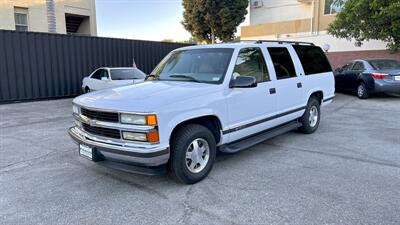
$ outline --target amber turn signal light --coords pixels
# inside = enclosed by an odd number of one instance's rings
[[[154,131],[147,133],[147,142],[154,143],[160,142],[159,141],[159,135],[158,131]]]
[[[153,114],[149,115],[147,115],[146,118],[146,124],[152,126],[156,126],[157,124],[157,116]]]

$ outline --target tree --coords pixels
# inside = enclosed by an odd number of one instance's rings
[[[328,32],[329,33],[336,37],[349,39],[347,40],[355,39],[357,45],[361,45],[364,42],[372,39],[385,41],[387,44],[387,48],[393,52],[398,50],[400,47],[400,0],[337,0],[335,1],[344,2],[345,3],[342,9],[337,15],[335,21],[329,25]]]
[[[249,2],[248,0],[183,0],[184,13],[183,14],[184,19],[182,23],[186,30],[190,32],[195,39],[201,42],[204,41],[208,43],[215,43],[217,38],[220,40],[225,42],[233,39],[238,26],[245,20],[245,16],[247,13],[247,9]]]
[[[164,39],[160,41],[163,42],[171,42],[169,43],[177,42],[172,39]]]

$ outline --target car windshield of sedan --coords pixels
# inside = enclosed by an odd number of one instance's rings
[[[203,49],[181,50],[175,51],[166,56],[155,69],[151,75],[155,76],[155,80],[181,81],[188,82],[196,82],[218,84],[222,83],[225,74],[229,64],[233,51],[231,48],[214,48],[210,49]]]
[[[370,63],[374,69],[379,70],[400,70],[400,61],[396,60],[369,60]]]
[[[147,75],[138,69],[133,68],[131,69],[111,69],[111,76],[112,80],[123,80],[140,79],[144,79],[146,76]]]

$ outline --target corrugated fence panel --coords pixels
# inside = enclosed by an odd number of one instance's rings
[[[188,46],[187,44],[146,41],[93,37],[55,34],[31,32],[23,32],[0,30],[0,103],[15,101],[31,100],[52,98],[69,97],[75,96],[81,93],[81,86],[82,78],[88,75],[95,69],[99,67],[131,67],[134,59],[139,68],[146,73],[150,73],[161,59],[171,51],[177,48]]]

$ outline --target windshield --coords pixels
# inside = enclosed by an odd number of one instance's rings
[[[138,69],[133,68],[131,69],[111,69],[111,78],[114,80],[121,80],[138,79],[144,79],[146,76],[147,75]]]
[[[396,60],[391,60],[387,59],[385,60],[369,60],[369,62],[375,70],[399,70],[400,68],[400,61]]]
[[[213,48],[211,49],[199,49],[175,51],[171,53],[164,59],[161,62],[152,73],[158,80],[168,80],[192,82],[213,83],[217,84],[222,83],[225,74],[233,52],[233,49],[227,48]]]

